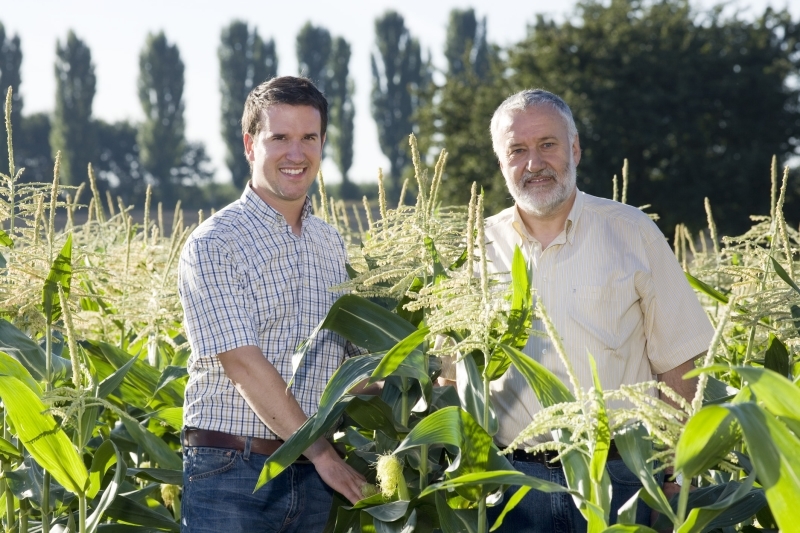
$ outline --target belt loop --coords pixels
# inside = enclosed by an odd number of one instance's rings
[[[249,436],[245,438],[245,442],[243,454],[243,460],[248,461],[250,457],[252,442],[252,437]]]

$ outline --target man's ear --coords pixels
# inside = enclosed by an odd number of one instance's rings
[[[244,153],[248,161],[254,161],[254,144],[255,140],[254,136],[247,132],[243,136]]]
[[[573,161],[576,168],[580,162],[581,156],[581,149],[579,139],[579,135],[576,133],[571,149],[572,149]]]

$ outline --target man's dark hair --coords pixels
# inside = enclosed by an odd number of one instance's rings
[[[282,104],[297,106],[311,106],[319,111],[321,119],[321,137],[325,135],[328,121],[328,106],[326,98],[315,86],[311,80],[304,77],[282,76],[273,78],[262,83],[253,89],[247,97],[242,118],[242,134],[249,133],[254,136],[258,133],[263,123],[262,112],[273,105]]]

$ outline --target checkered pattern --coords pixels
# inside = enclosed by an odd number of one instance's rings
[[[346,281],[346,253],[341,236],[332,228],[311,214],[308,200],[304,209],[302,236],[295,236],[286,220],[247,187],[241,198],[205,221],[191,235],[181,254],[179,269],[179,292],[185,315],[185,327],[192,352],[188,363],[189,379],[185,392],[184,425],[238,435],[266,438],[278,438],[258,418],[226,376],[216,355],[235,348],[250,345],[258,346],[287,382],[292,376],[292,354],[323,318],[339,295],[328,288]],[[322,391],[328,380],[346,357],[358,353],[358,349],[333,332],[322,330],[312,344],[292,386],[293,395],[307,415],[315,414]]]

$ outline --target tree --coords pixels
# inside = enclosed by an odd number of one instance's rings
[[[250,176],[249,165],[243,154],[241,119],[246,97],[255,86],[268,79],[276,76],[278,63],[275,44],[272,39],[265,41],[260,37],[256,28],[250,31],[246,23],[241,21],[235,21],[222,30],[218,55],[220,67],[221,119],[222,134],[227,150],[225,162],[230,171],[234,185],[239,189],[243,188]]]
[[[57,86],[55,110],[50,135],[50,142],[52,153],[61,152],[60,178],[62,183],[75,185],[85,180],[87,176],[87,165],[94,160],[96,153],[96,138],[92,118],[92,107],[96,86],[96,79],[90,51],[87,45],[70,30],[63,46],[59,40],[56,49],[55,73]]]
[[[20,127],[23,101],[19,88],[21,81],[21,75],[20,70],[22,58],[20,39],[17,34],[12,38],[7,38],[4,26],[0,22],[0,101],[4,104],[9,86],[12,90],[12,106],[11,119],[12,129],[16,130]],[[6,138],[4,134],[0,140],[0,169],[4,169],[4,173],[8,172],[7,164],[8,158]],[[0,113],[5,122],[5,110]],[[3,124],[2,131],[6,129]]]
[[[173,178],[172,169],[180,165],[185,148],[185,133],[183,93],[184,85],[184,65],[181,59],[177,45],[169,44],[163,32],[156,34],[149,34],[140,56],[140,71],[138,83],[139,98],[144,112],[145,119],[139,130],[138,141],[142,166],[158,184],[158,193],[161,200],[169,206],[179,198],[176,188],[179,184]]]
[[[459,75],[470,69],[478,78],[483,78],[488,74],[489,68],[490,51],[486,39],[486,18],[479,22],[476,17],[474,10],[471,8],[466,10],[454,9],[450,12],[446,36],[445,51],[445,56],[448,62],[448,75]]]
[[[322,27],[315,27],[308,21],[301,29],[297,36],[296,47],[299,74],[310,78],[322,93],[326,92],[329,78],[328,61],[330,56],[332,39],[328,30]]]
[[[769,161],[774,153],[784,162],[797,153],[800,136],[799,87],[789,82],[800,68],[800,27],[787,13],[768,9],[755,21],[743,21],[737,15],[725,16],[721,7],[700,16],[692,12],[686,0],[641,1],[637,0],[612,0],[609,6],[593,1],[578,3],[576,16],[559,25],[540,16],[527,39],[509,51],[515,88],[539,86],[562,95],[573,108],[584,153],[578,171],[579,188],[591,193],[610,197],[611,177],[620,173],[624,157],[630,160],[631,177],[628,198],[631,205],[652,204],[652,210],[660,215],[662,229],[668,232],[679,222],[687,222],[696,229],[706,225],[702,201],[707,195],[715,205],[714,213],[722,232],[738,232],[746,229],[748,214],[768,214]]]
[[[98,162],[95,170],[100,184],[113,190],[115,196],[121,197],[126,204],[130,205],[143,200],[147,184],[144,170],[140,161],[139,146],[137,142],[138,127],[126,121],[114,123],[107,123],[103,121],[96,121],[95,125],[98,136]]]
[[[331,75],[328,85],[327,96],[329,103],[330,124],[327,144],[333,152],[333,157],[343,177],[339,194],[343,199],[353,199],[357,197],[359,192],[358,187],[349,180],[348,172],[353,162],[354,121],[355,109],[352,98],[354,91],[354,85],[352,80],[349,76],[349,64],[351,52],[349,43],[343,37],[338,37],[333,40],[329,62]]]
[[[36,113],[31,115],[21,117],[20,127],[14,129],[14,145],[15,159],[17,163],[17,169],[21,168],[25,169],[20,178],[22,182],[47,182],[53,179],[54,163],[50,146],[51,124],[49,113]],[[86,167],[82,171],[86,173]]]
[[[389,11],[375,21],[375,32],[377,53],[371,54],[371,62],[373,78],[372,103],[372,113],[377,125],[380,144],[383,152],[390,160],[390,179],[388,190],[391,199],[395,199],[399,196],[401,175],[411,158],[406,139],[414,130],[416,125],[413,119],[420,102],[420,92],[427,77],[426,68],[422,60],[419,42],[410,35],[403,18],[398,12]]]
[[[448,62],[444,84],[433,87],[426,103],[419,111],[421,136],[420,144],[436,154],[444,148],[449,154],[441,186],[441,197],[444,202],[459,204],[468,202],[472,182],[477,182],[485,194],[485,207],[487,214],[496,212],[510,204],[510,197],[506,189],[504,179],[499,169],[489,134],[489,123],[494,110],[510,91],[503,74],[506,67],[499,59],[499,49],[488,45],[485,38],[485,20],[479,24],[472,9],[464,11],[455,9],[450,12],[445,52]]]

